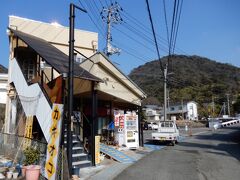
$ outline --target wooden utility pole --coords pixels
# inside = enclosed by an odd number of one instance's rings
[[[229,97],[230,94],[226,94],[227,98],[227,104],[228,114],[230,117],[230,110]]]
[[[164,121],[168,120],[167,119],[167,91],[166,93],[167,89],[167,64],[166,67],[164,69]]]

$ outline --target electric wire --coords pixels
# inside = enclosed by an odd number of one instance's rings
[[[160,59],[160,55],[157,41],[155,32],[152,19],[151,13],[148,0],[146,0],[147,8],[148,13],[151,26],[153,35],[154,37],[155,44],[157,52],[158,58],[160,63],[160,67],[163,74],[163,67]]]
[[[98,26],[91,16],[90,13],[87,13],[88,16],[92,22],[98,30],[100,34],[104,39],[105,37],[105,36],[101,29],[101,28],[98,27]],[[84,8],[84,7],[80,0],[79,1],[80,5],[85,9],[87,8]]]
[[[180,22],[182,9],[183,1],[184,0],[181,0],[180,11],[178,16],[178,20],[176,32],[174,42],[173,48],[173,52],[174,54],[176,44],[177,36]]]

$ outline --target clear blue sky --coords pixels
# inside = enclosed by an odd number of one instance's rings
[[[197,55],[206,57],[220,62],[227,63],[240,67],[240,63],[239,59],[240,55],[240,0],[183,0],[182,14],[179,28],[176,53],[178,54]],[[111,58],[114,63],[118,64],[119,68],[127,74],[134,68],[158,57],[155,48],[154,43],[150,43],[152,36],[149,30],[150,25],[146,8],[145,0],[117,0],[123,9],[122,16],[124,23],[118,25],[114,25],[112,33],[113,43],[117,45],[123,51],[119,56],[114,54]],[[1,0],[0,15],[0,63],[8,68],[8,38],[6,34],[6,29],[8,25],[8,15],[13,15],[46,22],[51,22],[56,21],[65,26],[68,26],[69,8],[69,3],[72,2],[80,6],[79,0],[41,0],[37,1],[33,0]],[[105,4],[110,4],[111,0],[81,0],[82,4],[88,11],[92,19],[86,14],[77,12],[76,19],[76,26],[81,29],[98,32],[99,34],[99,50],[103,50],[105,43],[104,37],[107,28],[101,20],[99,13]],[[163,0],[149,0],[150,4],[156,31],[159,36],[160,52],[161,56],[166,55],[166,39],[167,38],[163,12]],[[173,0],[166,0],[167,10],[169,21],[172,14],[172,10]],[[143,24],[138,26],[139,22]],[[95,24],[91,21],[94,19]]]

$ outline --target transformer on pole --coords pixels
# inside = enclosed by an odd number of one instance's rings
[[[108,56],[115,54],[120,54],[120,49],[112,46],[111,43],[112,39],[111,32],[111,26],[114,24],[119,24],[123,21],[120,15],[120,11],[122,11],[122,9],[118,3],[116,2],[113,4],[112,2],[111,5],[109,7],[103,8],[100,14],[103,20],[103,21],[107,23],[107,33],[106,44],[106,48],[104,50],[105,54]]]

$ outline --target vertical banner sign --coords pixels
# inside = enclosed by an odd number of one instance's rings
[[[95,161],[96,165],[100,163],[100,136],[95,136]]]
[[[119,129],[123,129],[124,127],[124,119],[125,119],[124,115],[120,115],[119,118]]]
[[[47,150],[47,155],[45,167],[45,177],[49,180],[55,180],[56,173],[57,167],[57,163],[59,147],[61,130],[62,117],[63,109],[63,105],[61,104],[53,104],[52,112],[51,116],[52,122],[49,130],[50,134],[50,139],[48,143]]]
[[[115,127],[119,127],[119,118],[120,114],[118,114],[114,116],[114,125]]]
[[[33,116],[28,116],[26,119],[26,124],[25,128],[24,137],[26,137],[24,141],[23,148],[24,149],[30,146],[31,144],[32,132],[33,120]]]

